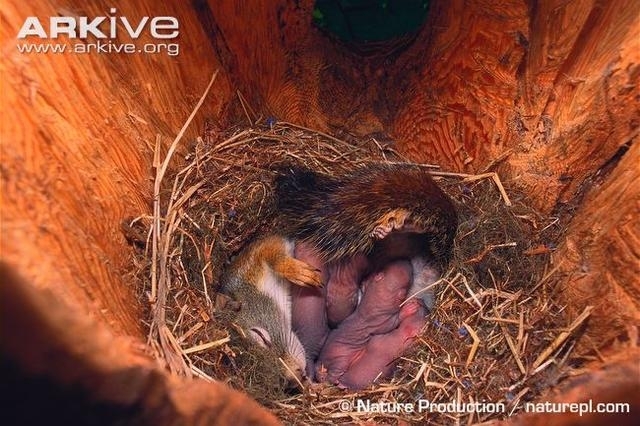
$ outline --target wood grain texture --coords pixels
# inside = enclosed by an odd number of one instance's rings
[[[12,359],[25,371],[25,378],[32,375],[51,379],[62,389],[69,385],[81,389],[90,398],[128,408],[133,424],[227,424],[232,421],[260,424],[277,424],[276,419],[248,398],[219,384],[185,381],[160,370],[144,349],[140,307],[134,294],[136,284],[125,280],[131,265],[129,250],[120,231],[120,222],[126,217],[150,211],[153,146],[157,133],[168,143],[177,134],[219,64],[209,55],[210,49],[196,15],[188,3],[156,4],[152,2],[116,5],[120,14],[137,23],[142,16],[175,15],[180,23],[180,55],[56,54],[19,54],[15,37],[26,16],[37,16],[46,23],[49,16],[68,15],[104,16],[115,2],[72,2],[57,10],[50,1],[40,0],[35,2],[3,4],[1,34],[3,58],[1,64],[3,109],[1,130],[2,226],[2,326],[3,356]],[[222,74],[199,115],[187,133],[186,140],[200,134],[205,116],[219,116],[232,94],[226,77]]]
[[[598,172],[621,146],[637,137],[640,119],[640,3],[634,1],[604,2],[581,1],[577,2],[561,2],[550,9],[545,6],[533,21],[531,48],[524,64],[525,78],[521,81],[523,94],[516,106],[515,120],[520,130],[510,134],[515,152],[508,160],[503,172],[515,178],[526,192],[531,194],[539,209],[549,211],[564,203],[572,202],[578,194],[584,182]]]
[[[207,30],[217,55],[224,64],[227,73],[251,107],[262,115],[268,114],[277,119],[290,121],[327,131],[327,117],[320,109],[318,99],[322,80],[318,77],[324,61],[315,43],[314,29],[311,25],[313,0],[290,2],[283,0],[252,3],[250,7],[243,3],[232,0],[208,0],[208,5],[211,15]]]
[[[506,182],[511,180],[531,195],[536,207],[547,212],[574,199],[583,182],[592,175],[625,143],[637,133],[640,111],[633,106],[638,104],[640,3],[628,0],[616,2],[590,0],[562,1],[434,1],[425,25],[405,49],[363,57],[311,26],[312,1],[289,2],[278,0],[246,8],[230,0],[208,2],[214,22],[208,32],[215,41],[217,55],[236,85],[254,107],[280,120],[293,121],[322,130],[365,136],[385,132],[396,141],[396,148],[413,160],[440,164],[444,169],[475,172],[497,167]]]
[[[626,339],[629,332],[640,327],[640,221],[640,166],[640,144],[635,143],[626,154],[605,182],[592,187],[567,232],[566,240],[559,248],[555,258],[562,262],[559,273],[568,277],[562,284],[560,292],[572,315],[577,316],[587,305],[595,306],[586,333],[589,339],[582,342],[582,351],[587,352],[595,348],[602,349],[610,345],[613,340],[619,338]]]
[[[177,133],[215,70],[222,68],[213,90],[187,134],[187,140],[200,134],[204,117],[215,117],[223,128],[237,118],[236,89],[258,113],[340,135],[364,137],[379,133],[391,135],[397,149],[413,160],[439,164],[449,170],[476,172],[489,167],[499,171],[503,180],[524,189],[538,208],[548,213],[566,204],[576,207],[574,218],[554,258],[563,262],[560,294],[576,313],[587,305],[595,305],[588,334],[591,349],[622,337],[639,325],[640,269],[639,189],[640,67],[640,1],[558,0],[541,1],[433,0],[427,23],[404,48],[363,57],[311,26],[313,0],[252,2],[250,6],[234,0],[194,0],[190,2],[68,1],[62,10],[52,0],[36,0],[28,3],[6,2],[0,10],[2,105],[0,136],[2,217],[1,258],[37,288],[96,322],[126,354],[123,363],[136,362],[130,339],[141,339],[140,314],[132,283],[123,278],[130,267],[126,244],[118,228],[123,218],[150,210],[151,149],[157,133],[167,141]],[[113,6],[135,23],[143,16],[175,15],[180,23],[180,55],[60,54],[19,54],[15,35],[27,16],[47,17],[72,14],[102,17]],[[188,403],[179,381],[169,385],[176,405]],[[241,399],[224,402],[240,410]],[[202,390],[200,402],[204,402],[213,390]],[[105,351],[106,360],[116,356]]]
[[[3,84],[2,145],[2,257],[39,287],[51,287],[73,305],[85,306],[87,314],[100,318],[117,332],[128,335],[140,335],[139,311],[132,283],[125,282],[123,276],[130,267],[129,253],[120,230],[120,220],[150,210],[151,148],[158,133],[168,140],[177,133],[218,65],[204,54],[208,47],[200,42],[204,37],[193,11],[186,5],[154,5],[141,3],[118,8],[120,13],[136,23],[143,16],[169,15],[178,17],[183,29],[179,41],[182,50],[179,56],[132,54],[23,54],[18,52],[16,34],[27,16],[36,16],[47,24],[49,16],[72,13],[90,16],[105,16],[112,2],[73,2],[60,11],[49,1],[42,0],[26,4],[17,2],[3,6],[1,35],[4,58],[0,66]],[[203,114],[217,114],[229,88],[222,77]],[[192,138],[200,132],[201,115],[188,134]],[[179,82],[180,91],[172,82]]]
[[[475,171],[482,168],[497,154],[508,148],[505,144],[508,140],[506,134],[517,94],[517,71],[526,51],[522,41],[528,38],[528,9],[522,1],[492,2],[455,0],[450,2],[436,1],[430,14],[432,33],[422,48],[425,67],[417,77],[410,81],[411,87],[393,122],[393,134],[398,140],[399,148],[411,158],[418,161],[441,164],[446,169]]]

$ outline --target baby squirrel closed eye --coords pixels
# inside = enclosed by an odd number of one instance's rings
[[[282,360],[285,375],[290,381],[299,380],[304,377],[306,366],[305,351],[299,339],[292,330],[291,319],[291,285],[317,287],[322,285],[319,271],[304,262],[293,258],[294,243],[284,237],[273,235],[254,242],[245,248],[232,262],[223,275],[221,281],[221,291],[230,295],[241,302],[241,307],[238,313],[237,321],[244,333],[261,346],[269,349]]]

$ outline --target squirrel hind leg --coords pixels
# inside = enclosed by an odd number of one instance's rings
[[[244,282],[250,283],[263,292],[266,284],[285,280],[300,286],[318,287],[322,285],[320,271],[305,262],[294,258],[294,244],[292,240],[278,235],[272,235],[261,240],[250,247],[245,255],[241,260],[238,274]]]

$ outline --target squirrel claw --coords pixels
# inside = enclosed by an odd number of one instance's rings
[[[305,262],[295,259],[290,259],[294,262],[294,267],[286,277],[292,284],[304,287],[315,287],[319,288],[323,287],[320,271]]]
[[[370,235],[379,240],[383,239],[390,233],[395,230],[403,228],[406,220],[410,214],[407,210],[400,208],[402,209],[395,209],[382,216],[382,217],[377,223]]]

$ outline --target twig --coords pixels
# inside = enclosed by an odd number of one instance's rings
[[[493,172],[482,174],[471,177],[465,178],[464,181],[468,182],[482,179],[486,178],[490,178],[494,181],[500,192],[504,201],[506,206],[512,206],[512,203],[509,198],[505,190],[497,173]]]
[[[517,242],[509,242],[511,243],[496,244],[492,244],[484,248],[484,250],[474,257],[464,262],[465,263],[479,263],[487,254],[493,250],[498,248],[509,247],[513,247],[517,246]]]
[[[246,116],[248,121],[249,121],[250,126],[254,126],[254,120],[251,118],[247,109],[248,107],[249,111],[253,114],[254,118],[256,115],[252,108],[249,106],[244,97],[238,89],[236,92],[241,105]]]
[[[184,124],[176,136],[169,149],[162,165],[161,172],[157,175],[157,179],[161,182],[163,178],[169,163],[173,154],[186,130],[195,116],[204,101],[218,74],[218,69],[214,73],[203,94]]]
[[[504,337],[518,367],[522,374],[524,375],[526,374],[526,370],[520,358],[518,351],[512,338],[508,332],[504,324],[500,324],[502,331]]]
[[[227,336],[225,338],[210,342],[190,347],[191,348],[183,349],[182,351],[185,355],[206,350],[212,348],[220,346],[229,342],[231,338]]]
[[[559,347],[563,344],[566,339],[571,335],[573,331],[581,325],[590,315],[593,309],[593,306],[587,306],[583,311],[574,321],[571,325],[568,330],[561,332],[556,338],[538,357],[534,362],[532,366],[535,369],[543,363],[545,359]]]
[[[304,391],[304,387],[302,383],[297,376],[291,369],[284,361],[282,358],[278,358],[279,361],[285,368],[295,380],[301,390]]]
[[[354,147],[354,145],[330,135],[326,133],[311,129],[304,126],[287,122],[279,122],[278,124],[292,127],[311,132],[315,133],[333,141],[350,147]]]
[[[494,181],[503,199],[504,203],[508,206],[512,206],[512,203],[509,198],[505,190],[497,173],[493,172],[486,173],[475,175],[463,173],[446,172],[436,171],[432,171],[429,173],[435,176],[452,177],[459,177],[463,178],[463,182],[470,182],[483,179],[490,178]]]
[[[153,166],[156,171],[156,177],[154,183],[153,219],[152,259],[151,276],[151,290],[150,303],[154,303],[156,301],[157,291],[157,281],[158,275],[157,271],[158,263],[158,244],[160,232],[160,183],[161,179],[160,174],[160,149],[161,139],[160,135],[157,135],[154,153]]]
[[[468,355],[465,366],[468,368],[474,358],[480,343],[480,339],[476,333],[468,324],[464,323],[462,324],[469,333],[473,340],[473,344],[471,349]]]

